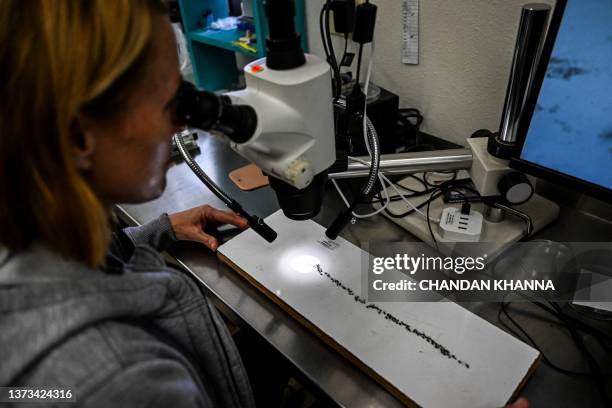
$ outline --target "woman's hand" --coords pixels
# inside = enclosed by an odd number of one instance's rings
[[[246,219],[233,212],[218,210],[208,205],[205,205],[169,215],[170,222],[177,239],[200,242],[215,252],[218,246],[218,242],[216,238],[205,231],[207,227],[215,227],[224,224],[232,224],[244,230],[248,225]]]

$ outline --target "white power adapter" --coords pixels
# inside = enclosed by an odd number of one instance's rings
[[[440,234],[445,241],[456,242],[476,242],[480,240],[483,224],[483,216],[480,212],[470,209],[468,214],[464,214],[460,209],[453,207],[445,207],[440,218],[439,229]]]

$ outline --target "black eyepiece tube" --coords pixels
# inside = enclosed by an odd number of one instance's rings
[[[251,106],[245,105],[233,105],[229,97],[217,95],[211,92],[197,90],[193,84],[183,80],[177,95],[176,109],[177,121],[186,125],[204,130],[216,130],[221,132],[236,143],[243,143],[249,140],[255,132],[257,127],[257,114]]]
[[[264,7],[268,22],[269,30],[269,34],[266,39],[266,64],[270,69],[281,70],[286,70],[298,67],[306,63],[304,52],[301,46],[301,38],[300,34],[296,32],[294,19],[295,15],[295,5],[294,0],[265,0]]]
[[[251,106],[245,105],[233,105],[229,97],[223,96],[219,98],[222,102],[222,109],[221,114],[217,123],[213,128],[220,131],[233,141],[237,143],[243,143],[249,140],[255,132],[257,127],[257,117],[256,112]]]
[[[295,4],[293,0],[267,0],[264,4],[265,11],[268,19],[269,27],[269,36],[273,39],[281,39],[295,36],[295,32],[296,32],[293,18],[295,14]]]

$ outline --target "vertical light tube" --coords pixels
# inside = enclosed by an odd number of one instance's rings
[[[501,158],[507,159],[516,141],[518,123],[524,108],[526,98],[531,87],[541,52],[543,41],[547,27],[547,22],[551,7],[547,4],[534,3],[523,5],[514,53],[502,115],[499,132],[494,141],[491,140],[488,147],[489,153]]]

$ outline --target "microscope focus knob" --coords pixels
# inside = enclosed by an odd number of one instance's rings
[[[525,203],[530,199],[534,192],[534,188],[531,182],[523,173],[517,172],[511,172],[504,175],[498,182],[498,188],[503,199],[510,204],[516,205]]]

